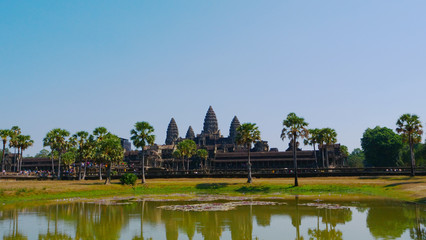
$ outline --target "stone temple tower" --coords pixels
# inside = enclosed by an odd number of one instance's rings
[[[176,140],[179,138],[179,134],[177,125],[174,119],[175,118],[172,118],[168,126],[167,131],[166,139],[165,143],[166,145],[170,145],[175,144]]]
[[[233,143],[234,143],[236,138],[237,132],[237,128],[241,125],[237,117],[238,116],[234,116],[234,117],[231,123],[229,133],[229,140],[230,138]]]
[[[219,130],[218,129],[218,124],[216,116],[214,111],[212,107],[210,106],[208,110],[204,120],[203,131],[204,134],[217,134]]]
[[[195,138],[195,134],[191,126],[190,125],[187,131],[186,136],[185,138],[188,139],[193,139]]]

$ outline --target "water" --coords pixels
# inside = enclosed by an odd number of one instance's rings
[[[199,212],[189,211],[168,210],[160,207],[165,206],[201,204],[206,202],[189,201],[185,202],[166,201],[119,201],[114,204],[78,202],[72,203],[62,203],[32,207],[16,207],[10,210],[7,205],[0,209],[0,236],[4,239],[100,239],[104,240],[111,239],[358,239],[426,239],[426,206],[421,204],[414,204],[382,200],[371,200],[359,202],[331,202],[320,202],[301,200],[297,198],[289,200],[263,199],[261,203],[275,205],[252,205],[259,202],[244,201],[242,205],[227,211],[203,211]],[[217,203],[242,202],[234,200],[221,200],[213,202]],[[202,206],[208,208],[220,204]]]

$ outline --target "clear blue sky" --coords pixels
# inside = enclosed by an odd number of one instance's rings
[[[360,139],[366,128],[378,125],[394,129],[397,118],[404,113],[417,113],[424,123],[426,119],[426,1],[377,0],[373,1],[249,1],[207,1],[0,1],[0,129],[18,125],[35,140],[35,145],[25,153],[34,154],[42,149],[42,139],[49,130],[59,127],[74,132],[81,130],[91,131],[98,126],[103,126],[120,137],[129,138],[129,132],[136,121],[148,121],[155,127],[158,144],[164,144],[167,126],[172,116],[176,119],[182,137],[190,124],[196,133],[200,133],[206,111],[211,104],[216,112],[222,134],[227,136],[232,118],[236,114],[241,122],[253,122],[258,124],[263,139],[269,141],[271,147],[285,149],[288,143],[280,140],[282,121],[289,112],[295,112],[306,119],[310,127],[330,127],[336,129],[339,142],[353,149],[360,146]]]

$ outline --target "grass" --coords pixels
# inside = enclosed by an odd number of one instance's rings
[[[371,177],[367,178],[355,177],[301,178],[298,187],[293,186],[293,180],[288,178],[280,179],[257,179],[251,184],[246,184],[244,179],[147,179],[148,183],[143,185],[127,186],[120,185],[118,181],[114,181],[109,185],[104,185],[102,181],[0,181],[0,202],[5,204],[16,203],[27,203],[33,201],[44,201],[60,199],[81,198],[96,198],[114,196],[146,195],[157,194],[169,195],[174,193],[183,194],[219,194],[244,195],[249,194],[262,195],[301,195],[306,197],[337,198],[346,198],[383,197],[406,201],[425,202],[426,196],[426,177],[421,176],[412,178],[406,177]]]

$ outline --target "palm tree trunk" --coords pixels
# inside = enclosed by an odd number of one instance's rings
[[[53,150],[51,154],[52,169],[52,177],[55,171],[54,163]]]
[[[85,180],[87,169],[87,161],[85,161],[84,164],[84,170],[82,178],[82,180]]]
[[[313,144],[314,150],[314,154],[316,162],[316,168],[318,168],[318,161],[315,147],[316,145],[315,141]]]
[[[58,170],[57,179],[60,180],[61,180],[61,168],[60,170],[61,164],[61,153],[59,153],[58,160]]]
[[[7,141],[3,140],[3,144],[2,159],[2,173],[5,169],[5,148],[6,142]]]
[[[107,169],[107,174],[105,184],[110,184],[111,174],[111,163],[109,163]]]
[[[145,168],[144,155],[144,151],[142,146],[142,174],[141,178],[142,178],[141,182],[143,185],[146,181],[145,180]]]
[[[102,180],[102,165],[103,164],[99,163],[99,180]]]
[[[247,145],[248,151],[248,178],[247,183],[252,183],[252,177],[251,166],[250,151],[250,145]]]
[[[411,161],[411,176],[415,176],[415,158],[413,149],[413,145],[412,141],[410,141],[410,145]]]
[[[329,168],[329,157],[328,148],[327,150],[328,145],[327,144],[325,149],[326,153],[326,160],[327,168]]]
[[[189,172],[189,163],[190,159],[188,157],[187,162],[187,169]]]
[[[18,172],[21,171],[22,154],[22,149],[20,148],[18,148]]]
[[[294,167],[294,171],[295,181],[294,186],[298,186],[298,181],[297,164],[297,154],[296,149],[297,151],[296,144],[296,136],[297,135],[293,134],[293,153]]]
[[[323,145],[321,147],[322,161],[323,168],[325,168],[325,163],[324,148],[324,144],[320,144]]]

